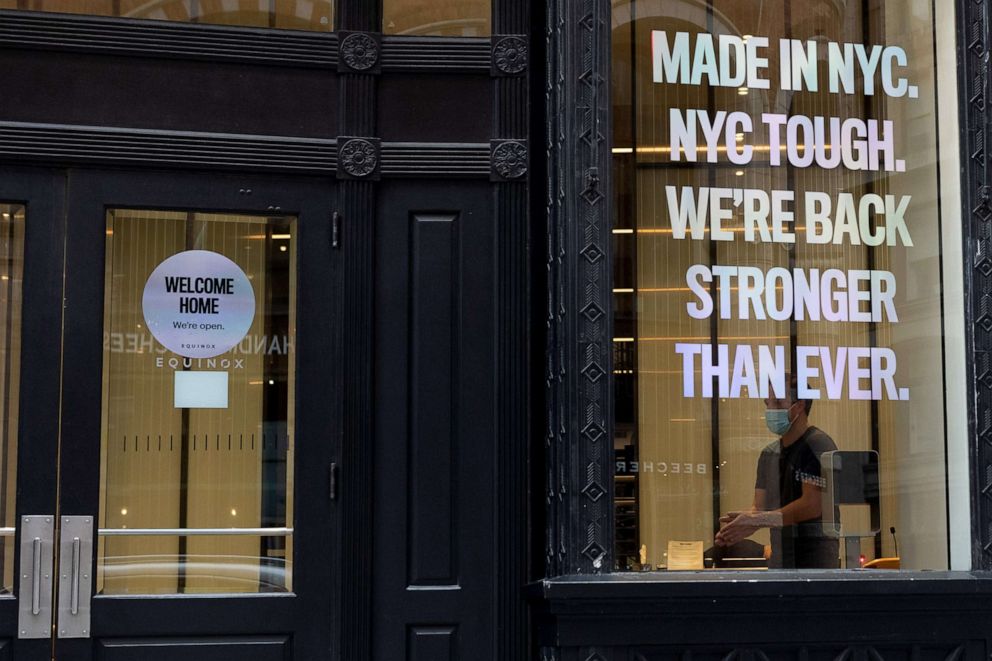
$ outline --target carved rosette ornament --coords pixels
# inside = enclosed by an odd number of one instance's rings
[[[377,42],[373,37],[365,33],[357,32],[348,34],[342,38],[339,50],[339,56],[342,62],[349,68],[355,71],[366,72],[372,69],[377,64],[379,57],[379,47]]]
[[[493,44],[493,65],[499,73],[507,75],[514,75],[522,73],[528,66],[528,47],[526,42],[523,38],[515,36],[507,36],[499,39]]]
[[[513,180],[522,178],[527,172],[528,166],[528,150],[525,142],[510,140],[493,142],[491,155],[494,178],[505,180]]]
[[[339,149],[338,160],[339,166],[347,175],[357,178],[365,178],[372,174],[376,171],[379,159],[377,146],[371,141],[363,138],[352,138],[346,140]]]

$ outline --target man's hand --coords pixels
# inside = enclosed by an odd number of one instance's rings
[[[721,528],[715,537],[715,543],[719,546],[729,546],[749,537],[761,528],[780,528],[783,524],[783,513],[779,510],[767,511],[731,512],[720,518]]]
[[[732,521],[744,512],[734,511],[733,512],[729,512],[719,518],[719,523],[721,524],[721,528]]]
[[[719,519],[721,527],[715,538],[715,544],[719,546],[730,546],[752,535],[763,526],[759,514],[748,512],[730,512]]]

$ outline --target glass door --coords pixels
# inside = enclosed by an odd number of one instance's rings
[[[57,632],[55,650],[57,659],[327,658],[332,654],[336,524],[330,487],[340,432],[335,393],[340,392],[336,266],[331,241],[332,189],[324,182],[86,172],[71,176],[66,247],[66,312],[63,345]]]
[[[37,661],[51,659],[53,601],[57,455],[59,431],[59,378],[64,212],[64,179],[56,173],[34,169],[0,168],[0,657]]]
[[[162,594],[215,594],[292,592],[294,409],[296,353],[296,217],[281,215],[110,208],[106,212],[106,229],[100,485],[95,595]]]

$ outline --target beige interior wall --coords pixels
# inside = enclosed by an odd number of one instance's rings
[[[154,359],[162,350],[145,329],[141,301],[145,280],[162,260],[184,249],[186,214],[174,212],[117,212],[108,212],[106,261],[107,267],[104,314],[104,383],[101,461],[101,504],[99,528],[174,528],[180,526],[178,489],[181,463],[181,411],[172,407],[173,371],[154,368]],[[155,563],[162,566],[174,562],[179,543],[176,537],[116,537],[100,539],[100,556],[109,566],[100,576],[104,593],[176,592],[179,574],[174,570],[145,571],[137,578],[122,569],[122,563]],[[131,343],[124,339],[130,336],[144,340]]]
[[[704,186],[707,181],[692,169],[637,169],[637,306],[639,503],[640,537],[650,566],[665,564],[668,540],[706,540],[713,523],[712,477],[695,469],[700,465],[712,468],[712,419],[708,400],[682,398],[682,360],[675,352],[676,342],[705,342],[710,336],[710,321],[691,319],[684,310],[691,297],[684,279],[686,269],[696,263],[710,264],[709,247],[705,242],[672,240],[665,203],[665,185]],[[650,83],[650,50],[643,48],[636,52],[637,93],[640,99],[635,116],[637,135],[635,153],[638,164],[668,162],[669,154],[657,148],[667,145],[668,107],[696,108],[705,106],[706,90]],[[650,43],[650,31],[671,22],[647,18],[634,25],[638,43]],[[695,375],[696,388],[700,387],[700,374]],[[682,23],[682,29],[692,29],[691,24]]]
[[[17,463],[19,416],[22,303],[25,210],[22,205],[0,204],[0,312],[0,317],[5,323],[0,324],[0,364],[3,368],[3,377],[0,381],[0,428],[3,432],[4,471],[0,474],[3,517],[1,525],[11,529],[16,524]],[[9,593],[14,589],[14,560],[15,546],[13,537],[1,537],[0,544],[3,559],[2,592]]]
[[[945,453],[943,356],[942,351],[939,201],[936,142],[937,133],[935,68],[931,3],[925,0],[910,0],[898,3],[887,2],[884,15],[885,41],[905,47],[911,66],[911,79],[919,85],[919,100],[887,99],[886,115],[896,123],[896,141],[907,164],[907,173],[887,178],[887,193],[914,196],[905,220],[914,242],[913,248],[891,250],[890,262],[900,287],[897,303],[901,321],[885,329],[899,360],[899,385],[911,389],[909,402],[886,402],[888,442],[893,449],[882,465],[890,479],[883,483],[883,494],[887,496],[888,508],[883,509],[883,549],[892,549],[888,526],[897,526],[902,567],[912,569],[947,569],[948,563],[946,458]],[[960,245],[944,245],[944,250],[960,251]],[[947,379],[963,379],[963,375],[951,375]]]
[[[264,354],[252,353],[243,356],[247,378],[232,377],[229,384],[229,407],[225,409],[189,409],[189,432],[199,439],[199,446],[191,453],[189,463],[188,526],[194,528],[227,527],[260,527],[263,442],[263,390],[269,386],[263,377]],[[249,335],[260,336],[265,334],[266,299],[266,259],[259,240],[253,241],[246,236],[264,233],[264,224],[241,222],[235,216],[201,215],[197,247],[211,250],[232,259],[248,274],[255,292],[256,311]],[[244,558],[259,555],[260,543],[257,537],[190,537],[187,548],[190,556],[204,556],[212,564],[218,563],[238,566],[236,576],[245,573]],[[217,590],[216,569],[206,563],[198,564],[194,562],[187,573],[187,591],[194,592]],[[243,590],[253,592],[253,579],[247,575]]]
[[[289,281],[289,324],[288,331],[290,347],[287,363],[287,400],[289,404],[287,412],[285,465],[286,485],[285,520],[287,526],[295,526],[295,466],[296,384],[296,360],[295,343],[297,319],[297,279],[292,274]],[[298,267],[298,258],[296,232],[292,231],[288,247],[290,258],[289,273],[296,274]],[[291,568],[294,548],[294,536],[285,537],[285,546],[282,556],[287,564],[287,568]],[[286,579],[286,590],[293,591],[294,572],[287,570]]]
[[[685,315],[685,305],[691,299],[681,276],[691,264],[708,262],[705,243],[672,241],[663,229],[667,223],[657,202],[661,197],[645,195],[639,198],[638,259],[639,318],[638,325],[639,387],[639,474],[641,543],[647,546],[648,560],[651,565],[664,564],[668,540],[701,540],[712,521],[712,477],[697,470],[698,465],[712,467],[710,406],[706,400],[682,398],[682,360],[675,352],[676,341],[705,341],[710,332],[709,322],[695,320]],[[658,174],[640,171],[641,187],[649,188],[660,182]],[[700,387],[700,378],[696,374],[696,388]]]

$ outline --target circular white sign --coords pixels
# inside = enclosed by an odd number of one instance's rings
[[[210,358],[228,351],[240,342],[249,331],[255,315],[255,297],[250,281],[238,265],[224,255],[204,250],[190,250],[173,255],[159,264],[149,277],[145,285],[142,302],[143,312],[148,329],[163,346],[180,356],[194,358]]]

